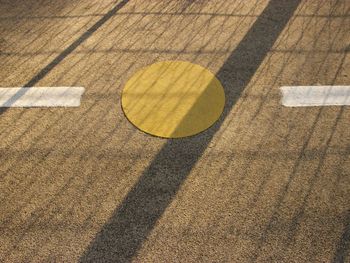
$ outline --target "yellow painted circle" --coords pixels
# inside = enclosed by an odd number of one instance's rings
[[[129,121],[142,131],[156,136],[168,138],[179,138],[194,135],[209,128],[219,117],[223,110],[225,102],[225,97],[224,90],[219,80],[208,70],[198,65],[187,62],[179,61],[165,61],[153,64],[137,72],[126,84],[122,93],[122,107],[125,114]]]

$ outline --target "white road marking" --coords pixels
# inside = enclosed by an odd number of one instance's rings
[[[85,90],[83,87],[14,87],[16,88],[10,87],[12,88],[0,88],[0,107],[76,107],[80,106],[80,101],[81,97]]]
[[[320,106],[337,106],[350,105],[350,86],[285,86],[280,88],[282,92],[282,105],[289,107],[297,107]]]

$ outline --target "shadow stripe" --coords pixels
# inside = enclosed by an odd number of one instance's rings
[[[226,104],[224,112],[219,121],[207,131],[193,137],[175,140],[168,140],[149,166],[140,177],[138,181],[130,191],[110,219],[96,236],[80,259],[80,262],[130,262],[137,253],[143,243],[148,237],[153,228],[173,199],[180,187],[204,152],[230,111],[272,47],[280,34],[299,5],[302,0],[271,0],[237,47],[231,54],[219,71],[217,75],[225,88],[226,98]]]
[[[345,225],[342,235],[336,247],[336,249],[332,263],[342,263],[347,262],[346,260],[350,255],[350,210],[349,210],[344,221]]]
[[[123,0],[108,12],[100,19],[86,31],[76,40],[68,47],[61,53],[56,57],[36,75],[22,87],[31,87],[38,83],[42,79],[50,72],[61,62],[69,55],[80,45],[85,41],[102,26],[118,12],[122,8],[130,1],[128,0]],[[27,90],[22,90],[15,96],[17,100],[25,94]],[[4,109],[0,109],[0,114],[6,112],[7,108],[2,108]]]

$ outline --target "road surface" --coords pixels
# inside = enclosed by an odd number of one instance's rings
[[[350,2],[346,0],[178,0],[174,1],[110,0],[60,0],[0,0],[0,87],[71,87],[86,87],[79,108],[0,108],[0,262],[350,262],[350,108],[345,106],[288,108],[281,105],[280,86],[350,85]],[[141,68],[157,61],[180,60],[198,64],[214,73],[224,86],[226,101],[224,112],[214,126],[198,135],[182,139],[162,139],[140,132],[125,118],[120,104],[121,92],[126,82]]]

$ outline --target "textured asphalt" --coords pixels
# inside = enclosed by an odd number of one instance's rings
[[[82,86],[86,88],[80,108],[0,108],[0,262],[350,262],[350,107],[285,108],[281,104],[280,87],[290,85],[350,85],[350,1],[346,0],[151,0],[59,0],[0,0],[0,87],[39,86]],[[216,124],[201,134],[183,139],[163,139],[144,134],[128,122],[120,107],[120,95],[125,82],[140,68],[162,60],[182,60],[198,64],[214,72],[225,88],[226,104],[224,112]]]

